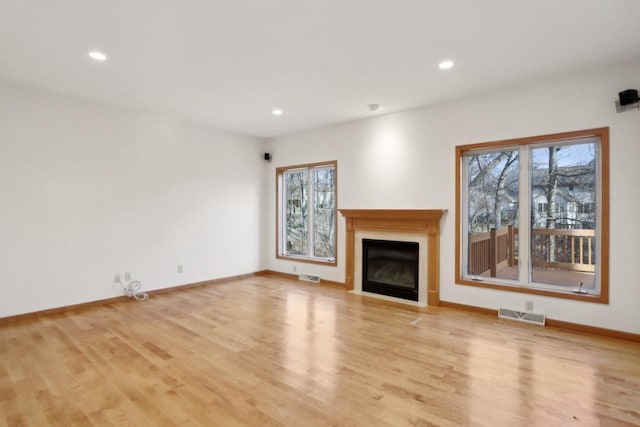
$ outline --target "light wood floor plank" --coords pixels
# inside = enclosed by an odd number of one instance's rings
[[[640,425],[640,344],[616,339],[510,322],[485,315],[438,307],[418,308],[381,302],[330,288],[266,275],[157,295],[146,302],[119,302],[68,313],[19,320],[0,326],[0,425],[15,426],[344,426],[557,426],[564,425],[611,426]]]

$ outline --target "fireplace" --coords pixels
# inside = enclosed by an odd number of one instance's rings
[[[362,291],[390,296],[414,301],[418,301],[419,242],[362,239]]]
[[[345,253],[345,287],[355,293],[375,294],[363,291],[362,284],[362,239],[368,239],[413,242],[419,243],[418,299],[394,299],[413,305],[421,306],[430,305],[435,306],[439,305],[439,240],[440,220],[447,210],[397,210],[375,209],[339,209],[346,220]],[[393,298],[386,295],[377,295],[381,298]]]

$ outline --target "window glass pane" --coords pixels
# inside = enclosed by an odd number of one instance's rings
[[[330,258],[334,258],[335,234],[335,170],[326,168],[313,170],[312,174],[314,197],[314,221],[313,225],[314,235],[314,246],[313,248],[315,257]]]
[[[289,171],[284,173],[284,200],[286,204],[285,233],[286,247],[285,253],[288,255],[308,255],[308,223],[307,219],[308,215],[308,174],[307,170],[300,170],[298,171]]]
[[[533,282],[566,286],[568,290],[579,288],[581,283],[585,290],[595,290],[596,252],[596,207],[597,181],[596,176],[597,150],[595,142],[567,145],[531,148],[531,201],[533,208],[531,218],[531,277]]]
[[[467,252],[467,274],[477,277],[494,277],[513,280],[518,280],[518,222],[519,188],[519,155],[517,150],[470,155],[465,157],[465,165],[467,172]]]

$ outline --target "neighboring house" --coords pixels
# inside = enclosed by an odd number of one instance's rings
[[[547,195],[550,177],[548,169],[538,169],[533,172],[533,208],[532,216],[536,228],[546,228],[547,219],[551,218],[553,222],[553,228],[572,229],[593,229],[595,225],[596,201],[595,180],[595,166],[592,161],[589,165],[578,166],[558,167],[557,172],[557,182],[555,204],[555,212],[549,212],[549,202]]]

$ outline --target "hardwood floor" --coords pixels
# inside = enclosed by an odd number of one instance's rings
[[[74,425],[183,426],[452,426],[456,425],[509,426],[607,426],[640,425],[640,343],[515,323],[480,314],[444,308],[418,308],[381,302],[346,293],[342,290],[269,276],[250,278],[153,296],[149,301],[113,303],[80,311],[15,321],[0,327],[0,425],[21,426]]]

